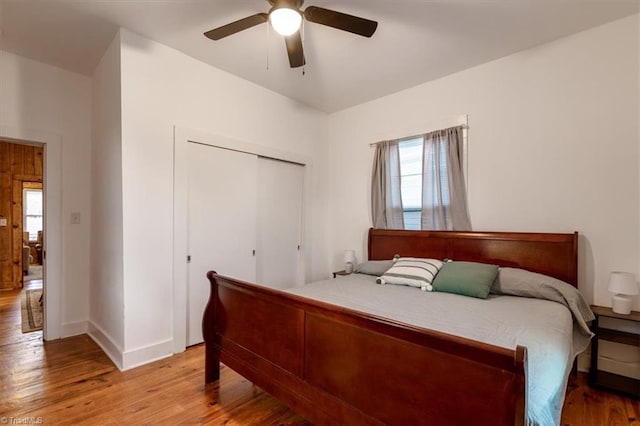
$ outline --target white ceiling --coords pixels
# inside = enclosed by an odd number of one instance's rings
[[[212,41],[202,36],[205,31],[253,14],[267,11],[270,5],[264,0],[0,0],[0,49],[18,54],[90,76],[119,26],[174,48],[202,61],[326,112],[332,112],[392,93],[546,42],[636,13],[640,10],[638,0],[309,0],[303,6],[315,5],[379,21],[378,29],[371,40],[308,22],[304,29],[304,43],[307,66],[303,69],[289,69],[283,38],[263,24],[219,41]]]

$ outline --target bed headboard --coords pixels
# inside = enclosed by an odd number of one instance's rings
[[[578,233],[563,234],[559,233],[472,232],[386,230],[370,228],[368,238],[368,252],[369,260],[384,260],[391,259],[397,254],[403,257],[416,257],[459,260],[496,264],[500,266],[521,268],[551,276],[577,287],[577,267]]]

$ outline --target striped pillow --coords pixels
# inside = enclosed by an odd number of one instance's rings
[[[392,267],[375,281],[379,284],[391,284],[404,285],[421,288],[424,291],[433,291],[432,282],[436,275],[444,263],[436,259],[412,258],[399,258]]]

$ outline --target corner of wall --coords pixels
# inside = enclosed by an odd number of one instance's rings
[[[105,353],[112,361],[119,370],[123,370],[123,351],[105,331],[89,320],[88,325],[88,334]]]
[[[122,346],[124,346],[123,272],[122,179],[121,136],[121,54],[120,31],[114,37],[94,71],[93,79],[91,172],[91,251],[90,255],[89,334],[105,351],[118,367],[122,367]]]

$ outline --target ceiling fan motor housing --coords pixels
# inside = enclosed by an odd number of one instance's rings
[[[273,5],[271,10],[279,8],[288,8],[292,9],[297,10],[299,11],[300,7],[304,4],[304,0],[267,0],[269,4]]]

